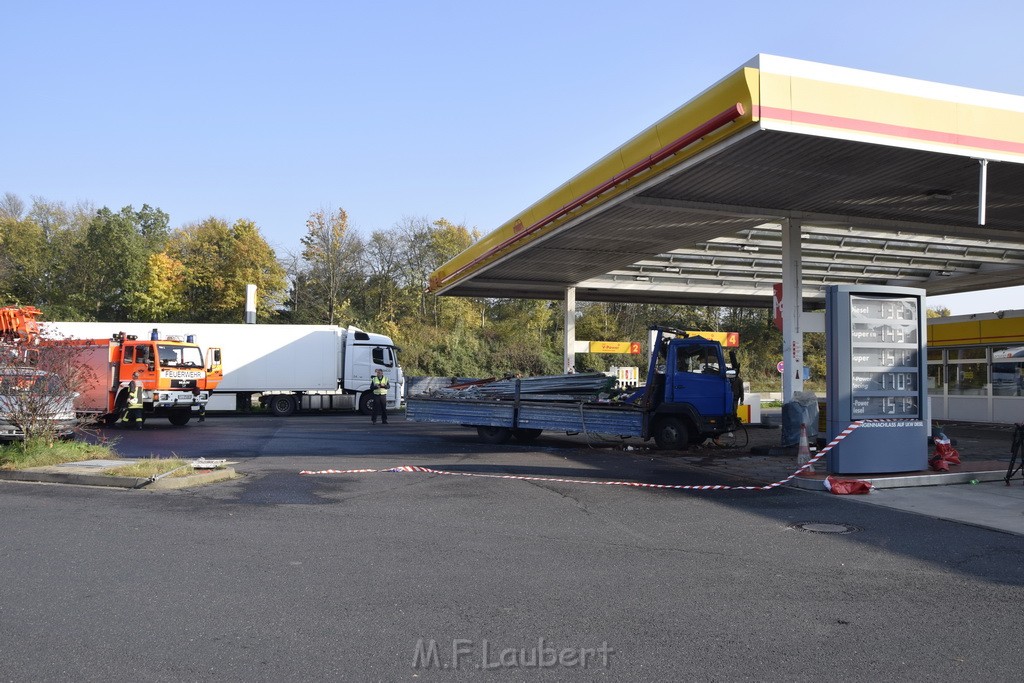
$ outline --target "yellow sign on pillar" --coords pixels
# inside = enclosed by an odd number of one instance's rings
[[[701,331],[687,331],[688,336],[700,336],[706,339],[719,342],[723,347],[730,348],[735,348],[739,346],[739,334],[736,332],[723,332]]]
[[[591,353],[626,354],[631,353],[631,342],[591,341],[589,351]]]

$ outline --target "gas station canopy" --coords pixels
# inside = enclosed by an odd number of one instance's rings
[[[571,286],[580,300],[770,306],[773,284],[783,281],[784,225],[798,226],[802,296],[811,306],[822,302],[827,284],[889,285],[924,288],[930,296],[1024,284],[1024,97],[990,92],[761,54],[520,213],[433,273],[429,287],[436,293],[455,296],[561,298]]]

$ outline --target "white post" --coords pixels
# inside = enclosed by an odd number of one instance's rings
[[[979,195],[978,216],[978,224],[982,226],[986,225],[987,186],[987,173],[988,159],[980,159]]]
[[[799,220],[787,219],[782,222],[782,258],[783,292],[782,311],[783,333],[783,402],[792,401],[794,392],[803,390],[803,348],[800,321],[802,310],[802,283],[801,224]]]
[[[565,291],[564,308],[564,353],[563,372],[568,373],[575,371],[575,324],[576,306],[575,287],[566,287]]]
[[[256,298],[257,286],[254,284],[246,284],[245,318],[244,322],[247,324],[256,324]]]

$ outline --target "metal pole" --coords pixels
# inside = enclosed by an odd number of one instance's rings
[[[987,173],[988,159],[979,159],[980,165],[979,192],[978,219],[978,224],[982,226],[986,224],[987,185]]]

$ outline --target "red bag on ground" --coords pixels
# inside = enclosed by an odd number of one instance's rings
[[[839,495],[850,494],[868,494],[874,487],[869,481],[857,480],[839,479],[829,475],[824,481],[824,485],[831,493]]]
[[[950,463],[940,455],[934,455],[929,461],[930,469],[940,472],[948,472]]]
[[[935,446],[934,457],[941,458],[950,464],[959,465],[961,461],[958,451],[952,447],[950,440],[948,438],[944,439],[934,438],[933,441]]]

